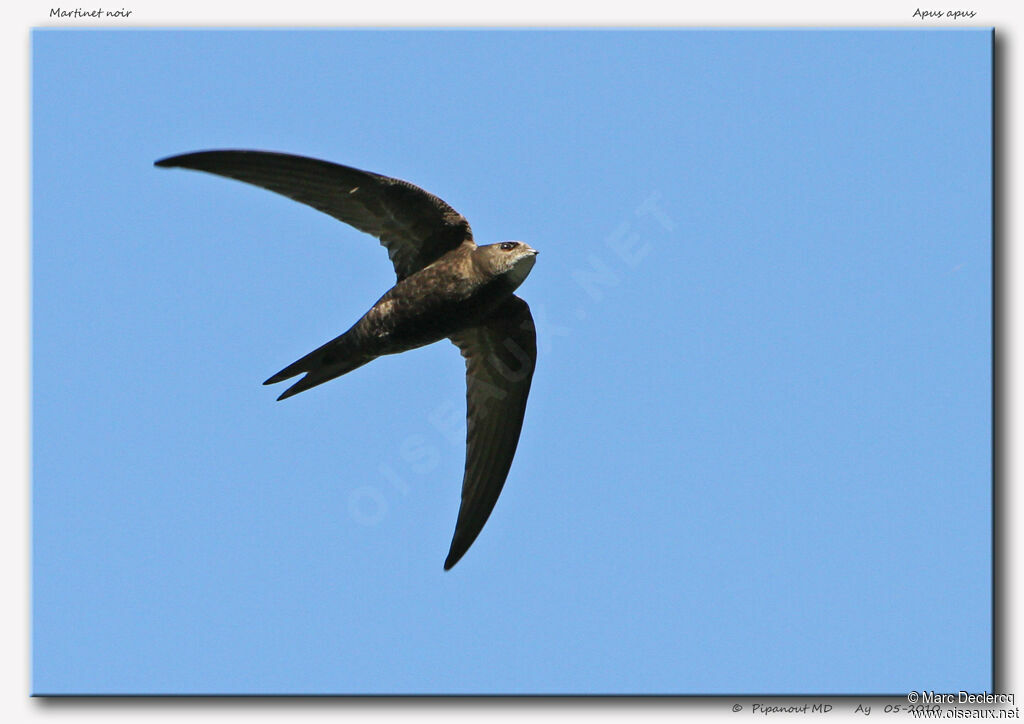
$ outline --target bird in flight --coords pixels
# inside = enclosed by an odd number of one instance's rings
[[[463,556],[483,528],[503,487],[517,447],[536,360],[536,335],[529,305],[513,293],[532,270],[537,252],[519,240],[476,246],[468,221],[441,199],[408,182],[312,158],[263,151],[217,150],[184,154],[159,160],[154,165],[203,171],[259,186],[310,206],[379,239],[393,263],[398,281],[347,331],[270,377],[264,384],[273,384],[303,375],[277,398],[281,400],[347,373],[383,355],[400,353],[448,338],[459,348],[466,362],[467,406],[467,448],[461,502],[454,535],[444,567],[447,571]]]

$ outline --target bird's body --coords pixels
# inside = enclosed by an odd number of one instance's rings
[[[464,243],[435,262],[398,282],[375,303],[348,331],[297,361],[269,379],[265,384],[274,384],[304,372],[308,375],[284,392],[279,399],[286,398],[353,370],[379,356],[404,352],[448,338],[483,322],[503,302],[507,300],[521,281],[514,275],[494,273],[481,259],[489,248]],[[521,263],[532,267],[534,256],[527,256]]]
[[[349,330],[291,364],[265,382],[269,384],[304,375],[277,399],[284,399],[351,371],[383,355],[400,353],[448,338],[460,348],[467,364],[467,454],[462,505],[445,568],[451,568],[474,541],[490,513],[503,486],[516,449],[536,359],[535,333],[528,305],[513,294],[532,269],[537,252],[520,241],[476,246],[467,220],[441,200],[407,182],[309,158],[258,151],[208,151],[164,159],[156,165],[189,168],[226,176],[270,189],[318,209],[378,237],[388,249],[399,280]]]
[[[397,353],[435,342],[480,322],[514,291],[517,285],[503,275],[492,275],[477,265],[479,247],[460,246],[434,263],[397,283],[354,325],[353,330],[368,338],[375,338],[382,354]]]

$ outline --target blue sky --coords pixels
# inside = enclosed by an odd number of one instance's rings
[[[991,689],[990,32],[989,31],[373,32],[34,32],[33,44],[33,692],[39,693],[864,693]],[[540,356],[518,453],[503,494],[480,538],[452,572],[441,571],[458,507],[464,452],[464,363],[448,342],[376,362],[280,404],[262,380],[348,327],[393,283],[393,271],[377,241],[297,203],[223,178],[152,168],[159,157],[206,148],[255,148],[311,155],[407,179],[441,196],[470,219],[478,242],[523,238],[542,253],[521,291],[537,318]]]

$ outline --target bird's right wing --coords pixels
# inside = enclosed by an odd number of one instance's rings
[[[154,164],[161,167],[178,167],[202,171],[235,179],[270,190],[312,207],[379,239],[387,249],[399,281],[411,275],[464,243],[473,244],[471,229],[466,219],[441,199],[408,182],[312,158],[265,151],[218,150],[192,153],[162,159]]]
[[[534,323],[527,302],[513,295],[481,324],[451,337],[466,359],[467,373],[467,450],[461,503],[454,535],[444,569],[451,569],[475,540],[488,518],[503,487],[517,447],[536,361],[536,340]]]

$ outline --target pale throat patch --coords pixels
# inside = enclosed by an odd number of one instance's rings
[[[515,262],[510,270],[504,275],[517,287],[525,280],[535,264],[536,258],[533,254],[529,254],[522,257]]]

